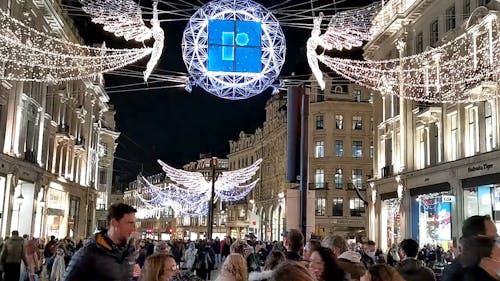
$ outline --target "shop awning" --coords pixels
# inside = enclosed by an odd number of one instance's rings
[[[462,187],[465,188],[475,187],[483,185],[500,183],[500,173],[494,173],[496,174],[492,174],[475,177],[463,179],[462,182]]]
[[[416,196],[426,194],[442,192],[446,191],[450,191],[451,189],[449,182],[442,182],[444,183],[440,183],[426,186],[418,187],[410,189],[410,195],[412,196]]]

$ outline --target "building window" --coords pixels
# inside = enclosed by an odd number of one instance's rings
[[[323,129],[324,127],[323,115],[320,115],[316,116],[316,129]]]
[[[336,129],[342,130],[343,128],[343,115],[337,115],[335,116],[336,122]]]
[[[422,53],[423,51],[423,45],[424,47],[423,40],[423,32],[419,32],[416,36],[416,45],[415,49],[416,53]]]
[[[350,211],[350,215],[353,216],[359,217],[365,212],[365,208],[364,203],[361,199],[357,198],[351,198],[349,203]]]
[[[99,175],[99,184],[106,184],[107,182],[107,171],[103,169],[101,169]]]
[[[486,139],[486,151],[490,151],[494,149],[496,147],[495,142],[494,134],[495,130],[492,113],[492,106],[490,102],[486,101],[484,110],[485,114],[485,119]]]
[[[370,148],[369,155],[372,160],[374,156],[374,144],[372,140],[370,144]]]
[[[491,2],[491,0],[479,0],[478,2],[478,6],[485,6]]]
[[[352,119],[353,130],[362,130],[362,117],[360,116],[353,116]]]
[[[343,157],[344,153],[343,144],[343,140],[336,140],[335,143],[335,149],[336,157]]]
[[[469,18],[471,11],[471,0],[464,0],[463,3],[463,18],[465,19]]]
[[[455,113],[449,116],[450,130],[450,161],[455,161],[458,157],[458,133],[457,118],[457,114]]]
[[[353,141],[352,146],[352,157],[356,159],[358,159],[362,158],[363,154],[362,151],[363,153],[362,141]]]
[[[338,85],[337,85],[334,90],[334,94],[343,94],[343,91],[342,86]]]
[[[317,90],[317,99],[316,97],[317,102],[321,102],[324,101],[324,91],[319,88]]]
[[[456,18],[455,13],[455,5],[453,5],[446,10],[446,32],[455,28],[456,24],[455,19]]]
[[[332,216],[343,216],[343,198],[339,197],[335,197],[337,198],[333,198],[332,203]]]
[[[335,188],[338,189],[343,189],[344,185],[343,180],[343,169],[341,168],[337,168],[335,174],[334,178],[335,184]]]
[[[315,176],[315,188],[324,188],[324,169],[316,169]]]
[[[326,208],[326,198],[316,198],[315,210],[315,215],[318,216],[325,216]]]
[[[429,40],[431,48],[432,47],[436,47],[439,39],[439,33],[438,24],[438,20],[434,20],[430,25],[430,40]]]
[[[418,152],[416,155],[418,161],[416,162],[417,169],[421,169],[425,168],[426,164],[427,147],[426,145],[427,135],[427,131],[425,128],[421,128],[417,130],[418,136]]]
[[[189,226],[191,224],[191,220],[189,219],[192,219],[188,216],[183,216],[182,219],[182,225],[185,226]]]
[[[359,189],[363,189],[363,170],[361,169],[353,169],[352,172],[352,184]]]
[[[361,102],[361,90],[356,89],[355,91],[354,89],[354,101],[357,102]]]
[[[467,121],[468,133],[468,137],[466,140],[467,147],[466,148],[466,156],[470,156],[475,155],[475,153],[479,151],[479,141],[478,143],[479,137],[478,139],[477,109],[476,107],[472,107],[467,110]]]
[[[315,158],[323,158],[324,156],[324,141],[316,141],[315,150]]]

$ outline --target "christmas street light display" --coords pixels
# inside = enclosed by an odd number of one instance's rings
[[[278,77],[285,60],[286,47],[285,38],[278,21],[271,12],[259,4],[249,0],[217,0],[208,3],[196,11],[190,19],[184,31],[182,43],[182,49],[184,62],[191,77],[186,88],[189,92],[193,86],[198,86],[210,93],[222,98],[235,100],[248,98],[261,93],[272,85]]]
[[[0,69],[0,80],[47,82],[52,83],[60,81],[81,79],[95,76],[102,73],[111,71],[133,63],[151,53],[152,48],[126,49],[112,49],[104,47],[97,48],[76,44],[69,41],[49,36],[30,27],[12,17],[0,9],[0,61],[2,65]]]
[[[330,50],[335,49],[339,50],[348,49],[361,46],[363,42],[369,40],[371,36],[376,30],[371,27],[371,20],[380,9],[380,3],[377,2],[362,8],[349,10],[338,13],[332,16],[325,33],[321,35],[321,23],[324,16],[322,12],[313,19],[313,28],[310,37],[307,42],[307,57],[309,65],[321,89],[324,90],[325,86],[325,82],[321,71],[318,64],[318,57],[316,49],[319,45],[325,50]]]
[[[440,46],[412,56],[380,61],[361,61],[337,58],[319,54],[318,59],[330,68],[344,77],[358,84],[381,92],[382,95],[394,95],[407,99],[426,102],[439,103],[463,103],[490,99],[497,95],[495,88],[500,70],[500,48],[498,15],[492,12],[484,16],[477,24],[468,27],[464,34],[447,43]]]

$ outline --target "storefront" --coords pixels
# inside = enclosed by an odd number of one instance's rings
[[[55,237],[62,238],[66,237],[69,233],[68,232],[68,217],[65,211],[69,209],[68,202],[68,193],[64,191],[63,186],[55,182],[51,182],[48,190],[47,191],[46,213],[45,234],[46,236],[50,236],[54,235]]]
[[[381,221],[381,227],[382,231],[386,230],[384,234],[385,235],[381,235],[381,245],[385,245],[384,249],[390,248],[393,244],[397,244],[402,241],[405,237],[401,237],[401,216],[400,209],[401,201],[398,197],[397,192],[391,192],[389,193],[381,194],[381,211],[380,215]]]
[[[487,175],[464,179],[462,181],[464,204],[464,217],[469,217],[475,215],[489,215],[495,222],[497,226],[497,229],[500,229],[500,173],[496,173]]]

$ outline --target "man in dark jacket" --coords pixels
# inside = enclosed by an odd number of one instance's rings
[[[111,205],[109,209],[108,216],[109,230],[97,233],[89,242],[86,246],[80,249],[71,259],[64,277],[64,281],[127,281],[132,279],[133,273],[134,260],[133,251],[133,241],[129,241],[130,236],[135,232],[135,217],[136,209],[126,204],[120,203]]]
[[[493,240],[497,237],[497,230],[495,225],[489,216],[480,216],[476,215],[468,218],[464,221],[462,228],[462,238],[464,239],[474,237],[479,235],[488,237]],[[461,262],[461,258],[459,255],[451,264],[445,267],[441,281],[458,281],[463,280],[463,275],[464,271]]]
[[[419,247],[418,242],[412,239],[405,239],[400,243],[399,252],[400,257],[402,261],[400,263],[396,268],[400,274],[401,274],[405,281],[437,281],[434,272],[429,268],[424,265],[423,262],[417,259],[418,249]]]
[[[296,229],[291,229],[286,235],[285,242],[284,240],[284,245],[287,251],[285,255],[287,260],[298,261],[303,261],[303,259],[300,253],[304,245],[304,237],[302,233],[298,230]]]
[[[25,242],[23,238],[19,236],[18,231],[14,230],[16,231],[12,231],[12,236],[8,239],[4,243],[0,256],[1,262],[4,266],[4,280],[20,280],[20,272],[21,262],[23,261],[26,266],[28,265],[25,247]]]

